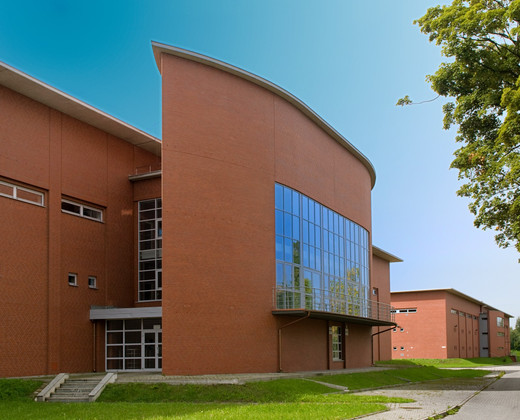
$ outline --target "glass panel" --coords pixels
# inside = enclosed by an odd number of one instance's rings
[[[14,195],[14,187],[9,185],[3,184],[5,183],[0,183],[0,195],[5,195],[11,197],[15,196]]]
[[[98,220],[102,220],[102,211],[85,207],[83,209],[83,216],[94,219]]]
[[[17,192],[16,195],[18,199],[28,201],[35,204],[42,205],[43,203],[43,195],[40,193],[34,192],[19,188],[17,188]],[[0,187],[1,189],[1,184]]]
[[[293,190],[292,193],[292,211],[295,215],[299,216],[300,212],[299,199],[299,193]]]
[[[277,235],[276,238],[276,259],[279,260],[283,260],[283,239],[282,237]]]
[[[303,218],[306,220],[308,220],[308,205],[309,199],[305,196],[303,196],[302,201]]]
[[[294,264],[300,264],[300,242],[298,241],[293,241],[293,260]]]
[[[282,235],[283,233],[283,222],[284,218],[283,213],[282,211],[276,210],[275,213],[275,230],[276,234]]]
[[[162,321],[161,318],[145,318],[147,319],[143,319],[143,329],[147,330],[152,329],[156,329],[156,330],[160,329],[162,325]]]
[[[141,328],[141,319],[129,319],[125,321],[125,330],[140,330]]]
[[[279,263],[277,263],[276,266],[276,281],[278,285],[283,285],[283,264]]]
[[[155,358],[151,358],[153,359],[145,359],[145,369],[154,369],[156,368],[155,363]]]
[[[138,359],[126,359],[125,362],[125,369],[128,370],[137,370],[141,369],[141,360],[140,358]]]
[[[284,235],[288,237],[291,237],[292,235],[292,218],[290,214],[286,213],[284,213]]]
[[[299,220],[300,220],[297,216],[293,216],[292,223],[292,228],[293,226],[292,232],[292,238],[298,240],[300,236],[300,225]]]
[[[286,287],[291,287],[293,286],[292,271],[292,267],[289,265],[285,265],[284,268],[285,268],[285,272],[284,279]]]
[[[123,333],[121,332],[108,332],[107,335],[107,344],[122,344],[123,342]]]
[[[107,360],[107,369],[110,370],[122,370],[123,368],[123,360],[121,359],[117,359],[113,360]]]
[[[155,200],[148,200],[144,201],[140,201],[139,204],[139,210],[144,210],[153,209],[155,206]]]
[[[138,345],[126,345],[125,348],[125,357],[133,357],[131,358],[137,357],[141,357],[141,346],[140,344]]]
[[[278,209],[282,210],[283,208],[283,187],[280,185],[279,184],[275,184],[275,208]]]
[[[78,205],[71,203],[63,201],[62,202],[61,207],[63,211],[65,211],[73,213],[80,215],[81,213],[81,207]]]
[[[285,261],[290,262],[292,262],[293,252],[292,247],[292,243],[291,239],[285,237],[284,242],[285,247],[284,251]]]
[[[287,212],[291,213],[292,211],[292,198],[291,189],[284,187],[284,210]]]
[[[107,357],[123,357],[123,346],[107,346]]]
[[[123,321],[121,320],[107,320],[107,324],[106,322],[107,327],[107,331],[112,330],[122,330],[123,328]]]
[[[125,343],[140,343],[141,341],[141,333],[140,331],[137,331],[133,332],[126,332],[125,335]]]

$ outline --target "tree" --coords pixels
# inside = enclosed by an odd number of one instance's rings
[[[441,96],[453,99],[443,106],[444,116],[444,128],[449,129],[453,124],[458,126],[456,141],[463,144],[456,152],[451,167],[459,170],[459,178],[465,181],[456,194],[470,199],[469,209],[475,215],[474,226],[484,229],[494,229],[498,232],[495,237],[497,244],[503,248],[513,245],[520,251],[520,33],[520,0],[455,0],[449,5],[429,8],[426,14],[415,22],[423,33],[429,35],[429,40],[442,47],[442,54],[450,60],[440,65],[436,73],[427,77],[433,90]],[[411,102],[407,95],[397,105],[406,105]]]
[[[520,351],[520,316],[516,321],[515,329],[511,328],[510,329],[510,346],[511,350],[515,350]]]

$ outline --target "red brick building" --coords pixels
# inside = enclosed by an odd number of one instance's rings
[[[401,260],[371,245],[371,193],[376,173],[367,158],[297,98],[266,80],[216,60],[155,42],[152,47],[163,81],[163,137],[161,141],[4,64],[0,64],[0,211],[4,222],[1,227],[0,278],[2,289],[0,306],[0,377],[65,372],[148,370],[172,374],[294,371],[365,366],[389,350],[389,333],[371,335],[393,325],[389,292],[389,263]]]
[[[391,335],[392,347],[392,359],[423,358],[453,358],[498,357],[510,355],[509,326],[509,320],[512,316],[453,289],[435,289],[430,290],[391,292],[391,302],[394,307],[396,326]]]

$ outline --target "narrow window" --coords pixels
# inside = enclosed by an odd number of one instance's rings
[[[77,286],[77,274],[75,273],[68,273],[68,284],[71,286]]]
[[[75,215],[81,217],[101,222],[103,221],[103,211],[83,204],[67,200],[62,200],[61,209],[62,207],[62,212]]]
[[[501,317],[497,317],[497,327],[504,327],[504,319]]]
[[[88,287],[94,289],[98,288],[97,287],[97,277],[95,276],[89,276],[88,279]]]
[[[6,182],[0,180],[0,196],[11,198],[16,200],[40,206],[44,206],[44,194],[41,192]]]
[[[337,326],[331,326],[332,340],[332,355],[333,361],[343,361],[343,339],[341,331],[341,327]]]

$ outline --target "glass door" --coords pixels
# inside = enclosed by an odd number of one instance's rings
[[[157,370],[162,368],[162,334],[161,330],[143,330],[143,353],[144,357],[143,364],[143,370]]]

